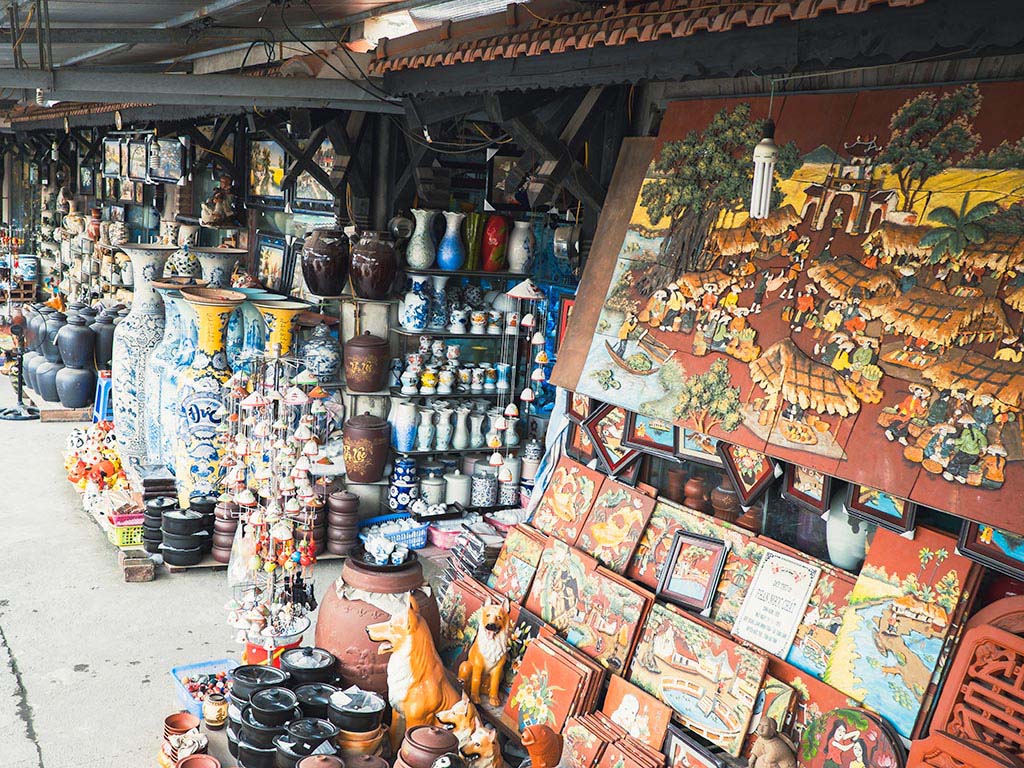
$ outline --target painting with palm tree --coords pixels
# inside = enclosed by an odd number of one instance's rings
[[[591,254],[578,300],[603,300],[600,311],[581,319],[552,372],[552,382],[577,392],[804,468],[874,488],[896,499],[971,517],[1005,530],[1024,533],[1024,522],[997,499],[1024,498],[1024,116],[1008,113],[1005,106],[1020,99],[1022,83],[970,83],[947,87],[874,90],[869,94],[790,94],[771,109],[780,153],[771,180],[772,210],[766,218],[749,217],[753,148],[769,109],[768,98],[691,100],[667,105],[657,140],[620,154],[624,170],[605,207],[618,215],[604,232],[616,242]]]
[[[885,529],[878,529],[867,553],[866,561],[849,596],[837,637],[825,671],[825,681],[882,716],[903,736],[911,739],[936,668],[945,661],[941,650],[960,610],[962,600],[976,576],[977,566],[956,552],[956,538],[948,534],[919,526],[912,540]]]

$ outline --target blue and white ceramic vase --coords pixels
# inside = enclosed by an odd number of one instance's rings
[[[307,369],[314,375],[320,383],[329,383],[337,380],[341,361],[341,354],[338,342],[326,324],[321,322],[316,327],[303,348],[302,356]]]
[[[446,286],[449,276],[445,275],[433,275],[432,280],[432,289],[430,297],[429,319],[428,328],[432,330],[446,330],[449,320],[449,315]]]
[[[229,318],[226,333],[226,346],[230,368],[234,371],[242,370],[249,372],[248,367],[254,357],[262,354],[265,344],[265,333],[266,325],[260,312],[252,302],[257,301],[271,301],[284,298],[259,288],[233,288],[246,296],[246,301],[236,308]]]
[[[510,381],[511,365],[507,363],[496,363],[494,367],[497,374],[497,379],[495,387],[497,392],[508,392],[511,387]]]
[[[415,450],[417,434],[417,408],[415,404],[409,401],[401,400],[396,400],[393,404],[390,417],[393,445],[396,451],[405,453]]]
[[[164,333],[164,307],[162,299],[153,287],[153,281],[162,275],[166,260],[178,248],[173,245],[151,244],[125,244],[119,247],[128,255],[133,267],[135,287],[130,312],[114,327],[111,369],[112,373],[112,403],[115,431],[122,462],[139,465],[146,457],[145,415],[146,389],[145,373],[149,356],[159,343]]]
[[[421,451],[428,451],[434,449],[434,441],[436,430],[434,422],[434,409],[427,407],[419,408],[419,422],[417,428],[417,433],[416,450]]]
[[[198,334],[196,350],[190,366],[182,372],[179,388],[179,422],[176,451],[176,476],[179,504],[186,509],[192,495],[218,495],[225,469],[222,465],[223,444],[218,429],[222,420],[224,387],[231,375],[225,348],[225,332],[229,316],[245,299],[245,295],[235,291],[212,288],[184,288],[181,295],[194,309],[198,317]]]
[[[438,247],[437,254],[437,263],[439,268],[450,271],[462,269],[466,261],[466,248],[461,236],[461,226],[465,217],[464,213],[447,211],[443,213],[446,220],[446,232]]]
[[[175,472],[177,436],[180,423],[179,414],[179,386],[182,372],[191,365],[195,353],[198,336],[198,317],[193,307],[181,297],[179,289],[164,296],[166,307],[173,306],[177,313],[180,331],[174,357],[165,377],[161,380],[160,409],[161,452],[164,458],[164,464],[171,473]]]
[[[232,275],[239,258],[247,254],[247,249],[224,247],[196,247],[190,248],[201,264],[203,277],[210,288],[230,288]]]
[[[407,266],[412,269],[428,269],[434,266],[435,258],[435,247],[432,232],[432,223],[438,212],[434,210],[420,209],[413,209],[412,211],[415,221],[415,229],[406,246],[406,256]]]
[[[512,232],[509,238],[507,252],[510,271],[520,273],[528,272],[532,266],[536,249],[536,242],[531,221],[515,221]]]
[[[411,289],[407,291],[404,298],[400,304],[400,323],[405,330],[417,332],[426,330],[430,316],[430,298],[428,297],[427,278],[420,276],[411,276]]]

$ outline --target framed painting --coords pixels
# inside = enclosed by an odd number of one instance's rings
[[[624,573],[655,506],[655,499],[611,478],[605,478],[586,518],[575,544],[580,549],[596,558],[602,565],[619,574]]]
[[[571,422],[569,428],[569,432],[567,436],[566,451],[571,457],[583,464],[588,464],[597,457],[593,442],[588,431],[579,424],[575,422]]]
[[[567,330],[568,324],[575,306],[576,300],[575,295],[563,295],[559,301],[558,312],[558,317],[556,333],[556,352],[560,347]]]
[[[137,205],[143,205],[145,201],[145,184],[142,182],[132,182],[133,202]]]
[[[78,194],[85,196],[91,196],[95,194],[95,169],[91,166],[82,164],[79,168],[79,173]]]
[[[674,724],[669,724],[663,750],[669,766],[685,766],[689,768],[725,768],[726,764],[711,751],[691,738],[684,729]]]
[[[620,471],[615,475],[615,479],[624,484],[633,487],[637,487],[641,471],[644,465],[644,458],[643,454],[637,454],[635,459],[630,462]]]
[[[288,254],[288,247],[285,238],[279,235],[258,232],[256,247],[256,267],[257,279],[269,290],[280,292],[284,286],[285,266]]]
[[[103,178],[118,178],[123,176],[121,162],[121,140],[116,138],[105,138],[102,143],[103,157],[101,170]]]
[[[296,178],[292,193],[292,204],[295,211],[310,213],[329,213],[334,209],[335,195],[333,191],[325,187],[307,171],[301,171]],[[313,162],[328,175],[332,173],[334,166],[335,151],[331,139],[325,139],[317,149],[312,158]]]
[[[576,616],[576,612],[589,576],[597,567],[596,561],[555,538],[549,538],[538,564],[538,568],[524,605],[526,609],[561,632],[568,630]]]
[[[689,530],[693,523],[694,513],[667,499],[661,497],[656,503],[650,519],[642,534],[637,548],[625,573],[628,577],[653,590],[657,589],[673,545],[675,533],[680,530]]]
[[[494,210],[503,211],[522,211],[529,210],[530,206],[525,187],[526,173],[515,183],[510,178],[522,154],[505,149],[496,151],[489,159],[486,182],[487,190],[485,202]]]
[[[678,448],[678,429],[671,421],[648,416],[629,411],[626,416],[623,443],[626,447],[634,448],[640,451],[665,458],[676,460]]]
[[[601,473],[586,467],[568,458],[562,458],[554,469],[549,483],[534,513],[532,524],[537,530],[574,545],[605,477]]]
[[[104,176],[102,180],[103,184],[103,199],[109,201],[116,201],[119,197],[119,185],[120,181],[119,177],[108,177]]]
[[[611,721],[622,728],[633,738],[655,749],[660,749],[664,742],[671,718],[671,708],[638,687],[614,674],[609,677],[607,693],[601,711],[608,716]]]
[[[28,183],[33,186],[40,184],[39,183],[39,165],[33,163],[28,166]]]
[[[122,139],[119,143],[120,156],[119,167],[121,178],[126,182],[128,177],[129,159],[129,153],[128,140]]]
[[[134,182],[144,183],[147,179],[148,167],[148,142],[143,139],[132,139],[127,142],[128,159],[127,168],[127,175],[129,179]]]
[[[748,507],[751,502],[767,489],[781,471],[780,465],[768,455],[740,445],[720,441],[717,446],[717,451],[743,505]]]
[[[570,391],[568,394],[567,409],[567,415],[575,421],[581,424],[589,418],[594,406],[594,401],[589,396]]]
[[[638,455],[636,450],[623,445],[626,414],[626,410],[620,407],[605,404],[593,411],[583,425],[589,432],[597,453],[609,473],[613,476],[626,467]]]
[[[249,144],[248,202],[252,205],[272,209],[282,209],[286,203],[282,183],[285,172],[286,156],[285,150],[275,141],[267,139],[252,139]]]
[[[150,136],[148,140],[149,144],[148,159],[148,174],[151,181],[162,183],[178,184],[183,183],[186,172],[186,167],[188,152],[188,140],[184,138],[159,138]]]
[[[657,589],[658,596],[684,608],[703,614],[710,610],[730,546],[724,541],[679,530],[674,535],[668,557],[665,563]]]
[[[793,464],[786,464],[784,469],[782,495],[796,504],[823,515],[829,507],[832,485],[832,480],[830,476],[816,470]]]
[[[684,427],[680,427],[676,454],[677,458],[693,461],[711,466],[722,467],[722,461],[717,451],[718,439]]]
[[[511,629],[509,641],[509,649],[501,687],[505,694],[509,692],[518,673],[524,655],[527,649],[546,627],[547,632],[554,632],[545,622],[522,606],[513,605],[510,614],[510,623]]]
[[[125,207],[118,205],[111,205],[109,208],[109,218],[111,222],[119,222],[123,223],[125,220]]]
[[[957,549],[960,554],[1013,578],[1024,580],[1024,536],[999,529],[987,525],[965,520],[962,527]]]
[[[847,487],[846,508],[850,514],[878,525],[889,530],[901,533],[913,530],[917,508],[916,504],[888,493],[851,482]]]
[[[605,668],[620,674],[625,674],[644,619],[654,600],[654,595],[603,568],[598,567],[587,575],[578,602],[566,628],[562,633],[568,643]]]
[[[798,668],[820,679],[824,677],[849,600],[849,595],[854,586],[855,578],[846,572],[833,568],[823,567],[805,612],[786,657],[786,661]]]

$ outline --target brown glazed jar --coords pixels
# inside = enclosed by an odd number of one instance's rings
[[[410,728],[405,734],[395,766],[406,766],[410,768],[430,768],[438,757],[448,753],[458,752],[459,746],[458,738],[450,731],[442,727],[427,725]]]
[[[359,498],[356,494],[346,490],[340,490],[329,494],[327,498],[327,505],[330,512],[337,514],[354,512],[358,511],[360,503]]]
[[[90,217],[86,224],[85,233],[85,237],[89,240],[95,242],[100,242],[102,219],[102,208],[90,208]]]
[[[390,293],[397,274],[399,265],[394,243],[386,232],[368,231],[363,233],[351,249],[350,268],[350,276],[353,290],[359,298],[379,300],[387,298]]]
[[[714,512],[714,516],[726,522],[735,523],[742,511],[740,501],[733,485],[729,478],[723,473],[719,485],[710,493],[710,502]]]
[[[373,483],[382,480],[390,446],[391,430],[390,423],[367,412],[362,415],[349,418],[343,425],[343,455],[347,478],[354,483]]]
[[[695,475],[687,480],[684,487],[684,505],[692,509],[702,512],[709,512],[711,508],[708,499],[708,494],[707,483],[703,477]]]
[[[354,685],[387,696],[387,666],[390,655],[379,653],[379,643],[370,640],[365,629],[368,625],[385,621],[391,617],[388,612],[361,600],[350,600],[339,596],[337,587],[346,585],[362,592],[389,594],[412,593],[421,615],[430,629],[435,645],[440,644],[440,619],[435,597],[423,591],[424,580],[422,568],[417,559],[393,571],[379,572],[362,565],[357,559],[350,558],[345,561],[339,581],[334,588],[328,588],[321,602],[315,632],[315,645],[333,653],[337,659],[337,670],[342,680],[342,688]]]
[[[350,245],[349,240],[343,229],[333,224],[316,226],[306,237],[301,252],[301,264],[303,277],[307,288],[312,294],[320,296],[340,296],[345,287],[350,257]]]
[[[344,345],[344,362],[346,386],[350,391],[364,393],[385,390],[389,373],[389,346],[387,340],[366,330],[363,334],[352,337]]]

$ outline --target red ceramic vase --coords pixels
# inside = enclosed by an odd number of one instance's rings
[[[496,272],[505,270],[507,266],[508,225],[504,217],[494,214],[488,220],[484,230],[482,252],[482,266],[485,271]]]

